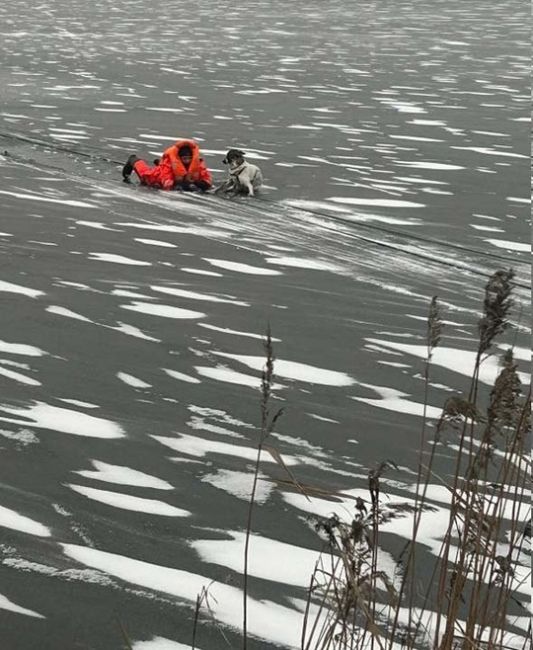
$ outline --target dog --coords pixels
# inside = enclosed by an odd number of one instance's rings
[[[244,159],[245,153],[236,149],[230,149],[223,160],[223,164],[229,165],[229,178],[216,188],[215,193],[220,195],[220,193],[234,195],[242,194],[254,196],[256,191],[260,188],[263,182],[263,176],[259,167],[249,163]]]

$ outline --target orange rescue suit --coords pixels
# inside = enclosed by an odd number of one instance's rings
[[[144,160],[139,159],[133,164],[133,168],[137,174],[142,184],[153,188],[167,190],[173,190],[175,182],[173,172],[169,162],[162,159],[159,164],[151,168]]]
[[[212,185],[212,177],[204,162],[200,157],[200,152],[197,143],[193,140],[182,139],[178,141],[164,151],[162,159],[162,162],[167,161],[170,163],[174,176],[175,182],[178,184],[182,183],[186,177],[191,182],[202,181],[206,183],[210,186]],[[192,160],[188,168],[185,167],[179,155],[180,150],[184,147],[189,147],[192,153]]]

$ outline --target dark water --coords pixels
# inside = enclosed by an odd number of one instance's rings
[[[529,361],[529,110],[527,16],[522,3],[440,2],[251,2],[150,3],[8,2],[1,7],[0,149],[0,244],[1,248],[0,415],[0,647],[7,650],[121,647],[120,619],[137,650],[177,650],[190,644],[194,600],[212,579],[213,608],[225,634],[235,646],[240,615],[243,528],[260,413],[258,387],[263,358],[262,337],[270,323],[277,362],[273,407],[286,409],[271,440],[300,481],[365,497],[367,468],[388,457],[400,466],[387,485],[391,505],[410,503],[422,412],[426,317],[431,296],[439,295],[447,323],[442,348],[435,353],[428,413],[432,420],[453,390],[465,390],[473,361],[476,328],[486,278],[499,267],[518,271],[514,325],[500,343],[515,346],[525,374]],[[351,505],[316,499],[310,504],[276,485],[284,471],[266,455],[254,525],[250,625],[258,648],[298,646],[301,599],[320,544],[308,521],[309,514],[347,513]],[[236,201],[150,192],[120,183],[120,163],[132,152],[152,157],[181,135],[196,137],[217,180],[223,179],[222,155],[230,146],[241,146],[263,170],[267,185],[260,199]],[[389,569],[408,525],[406,517],[386,530],[382,562]],[[202,650],[223,647],[220,629],[206,622],[197,643]],[[481,379],[487,388],[497,373],[497,360],[487,361]],[[426,531],[428,550],[443,531],[433,522]],[[441,522],[446,509],[435,485],[432,497]],[[438,469],[445,475],[449,450],[442,449]],[[509,629],[518,633],[524,621],[513,621]]]

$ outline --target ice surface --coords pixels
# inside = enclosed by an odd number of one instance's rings
[[[4,190],[0,190],[0,194],[15,197],[20,199],[31,200],[40,202],[60,204],[67,206],[79,208],[80,207],[93,209],[97,206],[84,202],[70,199],[57,199],[36,194],[6,191]]]
[[[516,0],[486,6],[481,0],[407,3],[378,3],[291,3],[281,0],[241,3],[204,2],[184,11],[178,4],[106,3],[48,3],[37,9],[8,0],[2,73],[4,110],[0,110],[1,168],[0,221],[2,324],[0,350],[2,486],[0,502],[38,535],[3,527],[3,594],[17,604],[49,617],[48,621],[4,611],[3,645],[33,648],[43,638],[56,650],[82,647],[115,650],[122,640],[108,613],[117,610],[134,645],[163,650],[188,645],[198,589],[213,580],[241,585],[242,537],[261,416],[260,375],[264,365],[264,332],[271,325],[275,360],[271,415],[285,407],[269,439],[300,481],[368,499],[367,472],[385,454],[401,467],[383,479],[383,508],[399,515],[387,522],[380,562],[389,574],[386,552],[401,548],[410,531],[423,386],[427,311],[433,294],[447,310],[441,351],[434,351],[429,398],[429,427],[451,391],[468,387],[485,282],[495,269],[517,269],[513,323],[493,348],[498,355],[512,345],[521,371],[527,371],[530,308],[529,211],[530,38],[526,9]],[[250,598],[271,598],[285,613],[264,607],[254,626],[265,650],[299,644],[301,609],[305,606],[304,575],[320,542],[310,528],[307,509],[350,517],[355,500],[305,499],[285,485],[286,473],[269,453],[262,454],[252,541],[266,561],[252,548]],[[132,152],[150,161],[178,137],[195,137],[217,184],[228,174],[221,160],[229,147],[241,148],[262,167],[266,183],[256,198],[158,191],[122,182],[121,167]],[[436,548],[449,505],[434,489],[418,556],[423,563]],[[232,647],[238,647],[242,592],[217,592],[217,618]],[[200,648],[209,650],[225,644],[205,608],[201,612]],[[485,404],[497,369],[489,360],[482,367],[479,404]],[[454,445],[438,449],[436,473],[447,476]],[[79,559],[58,553],[58,543],[79,540]]]

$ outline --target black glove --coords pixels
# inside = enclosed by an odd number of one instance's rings
[[[196,182],[196,186],[200,191],[205,192],[210,189],[210,185],[207,181],[201,180],[200,180]]]

